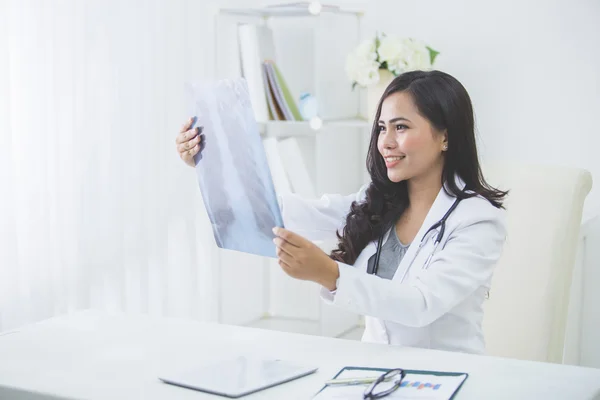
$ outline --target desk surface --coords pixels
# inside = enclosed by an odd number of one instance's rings
[[[39,399],[43,398],[98,399],[219,399],[223,398],[165,384],[156,379],[161,370],[192,367],[199,361],[211,361],[227,355],[244,354],[294,360],[318,366],[318,373],[248,396],[243,399],[308,399],[344,365],[444,370],[467,372],[471,374],[456,399],[587,399],[600,398],[600,369],[531,362],[437,351],[363,343],[355,341],[303,335],[171,318],[158,318],[140,315],[107,315],[92,311],[47,320],[16,331],[0,334],[0,398]]]

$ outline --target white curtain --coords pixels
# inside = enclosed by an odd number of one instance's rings
[[[7,330],[48,317],[90,307],[209,319],[217,318],[215,279],[210,267],[215,261],[215,246],[192,169],[183,164],[175,153],[174,138],[186,116],[184,82],[210,74],[210,61],[201,56],[212,53],[211,19],[201,2],[184,0],[0,0],[0,330]]]

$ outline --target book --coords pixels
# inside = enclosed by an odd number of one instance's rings
[[[280,70],[277,67],[275,61],[268,60],[263,63],[264,76],[266,77],[266,85],[265,89],[269,104],[271,113],[277,120],[298,121],[303,119]]]
[[[264,62],[263,65],[267,78],[267,85],[264,90],[271,91],[276,108],[277,107],[280,109],[284,120],[294,120],[294,117],[285,99],[280,83],[278,82],[272,62]]]
[[[298,121],[303,120],[303,118],[287,84],[280,70],[275,62],[271,62],[273,69],[275,73],[276,79],[282,92],[284,100],[286,103],[293,117],[293,119]]]
[[[266,93],[266,97],[268,106],[269,116],[271,120],[285,120],[286,118],[280,105],[280,102],[276,98],[275,92],[272,85],[269,84],[269,75],[268,69],[265,63],[262,64],[262,69],[265,85],[264,89]]]
[[[270,120],[284,120],[288,121],[303,120],[298,107],[281,71],[277,66],[274,42],[272,30],[268,26],[253,24],[239,24],[238,29],[238,39],[242,76],[247,80],[252,105],[256,121],[263,122]]]
[[[272,32],[270,28],[266,26],[253,24],[240,24],[238,27],[238,38],[242,76],[246,79],[253,109],[256,121],[263,122],[270,120],[269,109],[265,92],[266,82],[266,76],[264,76],[262,65],[265,60],[275,59],[275,49]]]

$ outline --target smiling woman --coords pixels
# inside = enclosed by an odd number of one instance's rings
[[[495,263],[500,257],[505,239],[505,227],[502,201],[506,193],[490,187],[482,177],[475,143],[473,109],[467,92],[456,79],[440,71],[412,71],[396,77],[386,89],[379,103],[373,125],[367,161],[371,182],[353,196],[327,195],[318,200],[305,199],[293,194],[281,196],[282,215],[286,229],[274,228],[279,264],[287,274],[297,279],[313,281],[322,286],[322,297],[327,302],[366,316],[364,341],[477,353],[484,353],[482,304],[490,286]],[[326,238],[337,240],[337,247],[328,255],[312,242]],[[194,139],[195,133],[189,134],[187,126],[180,135],[180,144]],[[180,154],[184,159],[197,151],[191,141]]]
[[[489,187],[481,174],[476,147],[472,104],[464,87],[454,77],[439,71],[413,71],[399,76],[387,87],[378,105],[368,153],[367,166],[373,182],[366,191],[366,200],[360,204],[355,204],[347,217],[344,235],[340,237],[340,244],[333,254],[335,259],[352,264],[367,244],[395,225],[399,241],[409,244],[414,238],[442,187],[453,197],[465,198],[479,196],[486,199],[496,208],[501,207],[501,201],[506,193]]]

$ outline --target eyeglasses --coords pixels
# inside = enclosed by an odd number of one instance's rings
[[[398,389],[401,385],[402,381],[406,375],[405,371],[401,369],[392,369],[383,374],[366,389],[363,395],[363,400],[371,400],[383,398]]]

